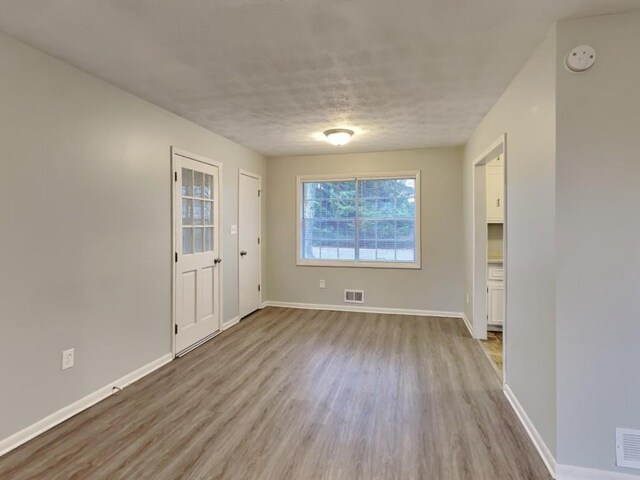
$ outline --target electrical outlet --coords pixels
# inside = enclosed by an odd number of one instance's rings
[[[319,281],[319,286],[320,288],[324,288],[326,287],[325,280],[324,281],[323,279]]]
[[[65,370],[70,368],[74,366],[74,349],[72,348],[73,349],[69,349],[62,352],[62,370]]]

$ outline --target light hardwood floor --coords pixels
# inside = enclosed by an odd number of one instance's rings
[[[500,378],[502,378],[503,368],[503,332],[496,332],[488,331],[486,340],[481,340],[480,344],[494,367]]]
[[[185,356],[35,439],[0,459],[0,479],[113,479],[354,480],[418,480],[547,480],[551,478],[505,399],[494,371],[477,343],[470,338],[462,320],[388,315],[267,308]]]

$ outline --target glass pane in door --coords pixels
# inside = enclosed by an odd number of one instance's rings
[[[194,200],[194,222],[192,222],[196,225],[202,225],[203,223],[203,204],[202,200]]]
[[[213,206],[213,202],[207,201],[205,201],[204,206],[204,224],[207,225],[213,225],[213,212],[212,210]]]
[[[192,196],[193,172],[191,169],[182,168],[182,196]]]
[[[213,227],[206,227],[205,230],[205,245],[204,249],[208,252],[213,251],[213,231],[214,231]]]
[[[195,228],[194,229],[194,253],[199,253],[203,252],[203,228],[199,228],[197,227]]]
[[[202,198],[203,194],[203,173],[195,170],[194,175],[193,196],[198,198]]]
[[[213,194],[213,176],[209,174],[205,175],[204,198],[209,199],[211,199]]]
[[[182,229],[182,251],[183,255],[188,254],[193,254],[193,228],[188,227]]]
[[[182,222],[183,226],[193,225],[193,200],[186,198],[182,198]]]

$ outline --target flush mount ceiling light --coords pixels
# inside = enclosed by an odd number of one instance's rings
[[[324,134],[327,138],[330,143],[336,146],[341,146],[345,145],[351,141],[354,131],[347,129],[338,128],[325,131]]]

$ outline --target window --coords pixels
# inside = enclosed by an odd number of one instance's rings
[[[344,178],[298,177],[298,265],[306,265],[420,268],[419,232],[420,186],[419,172],[378,175],[360,175]]]
[[[214,200],[213,193],[213,176],[208,174],[182,167],[182,235],[183,255],[214,251],[213,236],[214,231],[213,220],[213,206]]]

